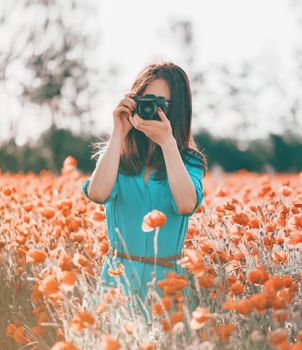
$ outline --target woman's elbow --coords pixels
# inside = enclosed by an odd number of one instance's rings
[[[196,192],[195,193],[194,199],[191,203],[190,206],[188,206],[184,208],[181,209],[183,210],[180,210],[180,214],[182,215],[186,215],[192,213],[196,207],[198,198]]]
[[[95,192],[96,191],[92,191],[90,187],[90,182],[87,188],[87,192],[90,199],[95,202],[101,202],[104,200],[98,196]]]

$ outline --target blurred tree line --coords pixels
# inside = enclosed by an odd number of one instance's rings
[[[16,104],[20,104],[22,109],[34,111],[38,109],[38,118],[50,126],[65,127],[69,124],[70,128],[80,120],[82,125],[89,129],[93,129],[94,123],[91,117],[92,105],[98,98],[103,81],[95,64],[92,59],[96,57],[95,48],[98,42],[98,33],[94,27],[97,20],[97,10],[95,0],[88,0],[84,2],[80,0],[4,0],[0,4],[0,32],[6,35],[11,39],[0,42],[0,90],[8,99],[14,94]],[[15,137],[18,132],[19,122],[11,121],[10,134]],[[5,110],[4,113],[9,114],[10,110]]]
[[[195,139],[198,147],[205,153],[208,159],[209,171],[215,166],[220,165],[225,171],[230,172],[237,171],[241,169],[257,172],[297,172],[302,170],[302,140],[291,134],[283,135],[270,134],[268,138],[264,140],[257,140],[250,142],[246,148],[242,150],[236,139],[224,138],[216,138],[206,131],[202,131],[195,135]],[[91,160],[91,156],[93,151],[91,147],[94,142],[99,141],[94,137],[86,135],[80,136],[73,134],[70,130],[58,128],[54,126],[42,135],[37,143],[33,145],[27,144],[22,147],[16,145],[14,139],[10,139],[6,144],[2,145],[0,152],[0,168],[4,171],[14,172],[21,171],[26,172],[31,171],[38,173],[43,169],[52,169],[54,173],[59,174],[64,160],[67,156],[72,155],[79,161],[78,168],[84,173],[91,173],[95,167],[95,160]],[[100,135],[100,139],[105,140],[110,135]]]

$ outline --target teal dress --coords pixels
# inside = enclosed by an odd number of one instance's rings
[[[164,213],[167,219],[165,225],[160,228],[157,243],[157,257],[165,257],[182,253],[184,242],[188,227],[189,217],[192,216],[203,200],[203,171],[201,167],[201,160],[191,156],[186,155],[183,159],[185,167],[190,175],[197,194],[197,202],[193,211],[184,215],[179,213],[167,179],[164,183],[159,182],[154,179],[155,171],[150,174],[146,185],[144,181],[145,166],[139,175],[133,176],[126,175],[119,172],[110,195],[103,201],[93,201],[97,204],[103,204],[105,208],[106,220],[110,250],[115,248],[120,252],[132,255],[154,256],[154,240],[155,230],[148,232],[142,231],[142,223],[145,215],[155,209]],[[116,268],[118,262],[123,263],[128,283],[122,275],[118,276],[125,289],[126,294],[141,298],[139,304],[145,303],[148,289],[147,283],[152,280],[153,264],[117,257],[113,258],[113,254],[108,254],[103,266],[100,278],[107,285],[117,286],[116,278],[108,274],[108,267]],[[186,270],[176,263],[177,259],[172,261],[174,268],[156,265],[156,282],[165,279],[165,273],[172,271],[187,276]],[[187,286],[184,291],[184,295],[191,299],[191,312],[196,306],[192,300],[193,296]],[[82,186],[82,190],[86,197],[91,200],[88,195],[87,188],[91,178],[88,178]],[[164,292],[156,286],[156,291],[161,298]],[[120,238],[116,228],[118,228],[124,242]],[[197,165],[193,167],[188,161]],[[125,244],[128,252],[124,249]]]

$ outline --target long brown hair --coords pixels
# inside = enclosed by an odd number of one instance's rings
[[[194,162],[186,161],[193,166],[201,167],[205,176],[208,170],[208,166],[206,157],[203,152],[198,149],[194,140],[191,128],[192,120],[192,97],[189,79],[183,69],[170,61],[161,63],[153,63],[148,65],[139,73],[130,89],[138,96],[142,96],[148,84],[155,79],[164,79],[169,85],[171,96],[169,109],[166,114],[171,124],[173,134],[176,140],[182,159],[190,154],[198,161],[198,165]],[[125,139],[123,144],[120,158],[119,171],[127,175],[136,175],[140,174],[146,162],[148,153],[149,143],[151,143],[151,155],[147,165],[153,168],[157,169],[156,175],[156,179],[161,181],[167,179],[166,169],[163,155],[161,147],[157,144],[151,141],[144,133],[133,127],[129,132]],[[102,154],[106,148],[108,141],[96,144],[98,151],[92,158],[98,154]]]

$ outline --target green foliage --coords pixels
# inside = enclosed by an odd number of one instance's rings
[[[204,152],[207,158],[210,171],[213,165],[219,165],[227,172],[237,171],[241,169],[257,172],[265,172],[268,166],[278,172],[297,172],[302,170],[302,141],[293,135],[281,135],[271,134],[267,140],[257,140],[249,143],[244,151],[237,144],[236,139],[224,138],[216,138],[207,132],[201,132],[194,137],[198,148]],[[4,171],[16,172],[21,171],[26,172],[30,171],[37,173],[44,169],[48,169],[59,174],[63,162],[66,157],[70,155],[75,157],[78,161],[78,168],[85,173],[89,173],[93,171],[95,166],[95,160],[91,160],[92,150],[92,143],[100,141],[94,137],[74,135],[71,131],[52,126],[48,131],[41,135],[37,143],[33,145],[27,144],[21,147],[15,144],[14,139],[10,139],[6,144],[3,144],[0,150],[0,168]]]
[[[21,147],[20,147],[15,143],[14,139],[10,139],[6,144],[2,145],[0,152],[0,168],[4,171],[16,172],[18,171],[39,173],[42,169],[47,169],[51,170],[55,173],[59,174],[63,162],[66,157],[70,155],[75,157],[78,161],[78,168],[84,172],[90,172],[94,170],[95,161],[90,160],[91,155],[91,151],[89,147],[92,143],[98,141],[90,137],[81,137],[74,135],[71,131],[63,129],[59,129],[54,126],[42,135],[36,144],[32,145],[27,144]]]
[[[258,172],[265,172],[268,167],[277,172],[296,172],[302,170],[302,141],[295,135],[282,135],[270,134],[268,138],[252,141],[248,143],[245,150],[241,150],[237,143],[237,139],[223,138],[215,138],[207,132],[203,132],[195,136],[195,140],[199,148],[204,151],[208,159],[209,169],[215,164],[219,164],[227,172],[237,171],[241,169],[245,169],[249,171]]]
[[[302,169],[302,155],[301,138],[289,134],[282,137],[279,135],[271,135],[271,140],[275,152],[272,155],[270,161],[274,168],[278,171],[290,171],[294,172],[294,171]]]

